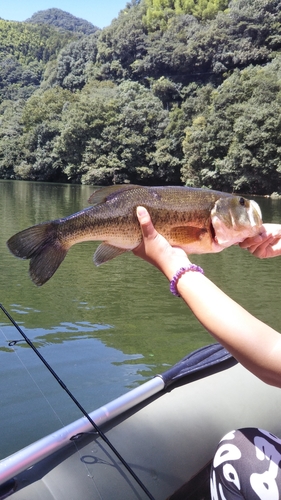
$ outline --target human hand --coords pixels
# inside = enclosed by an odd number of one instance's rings
[[[252,254],[259,258],[266,258],[275,257],[281,255],[281,224],[263,224],[261,233],[254,237],[248,238],[239,244],[241,248],[245,248],[249,250]]]
[[[144,207],[137,207],[137,215],[142,231],[143,239],[140,245],[132,251],[137,256],[142,258],[156,267],[171,280],[175,273],[181,267],[185,267],[191,264],[184,250],[178,247],[172,247],[166,239],[156,231],[153,225],[149,214]]]

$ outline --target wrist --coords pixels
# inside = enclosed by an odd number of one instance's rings
[[[169,281],[171,281],[176,273],[182,268],[186,268],[190,266],[192,264],[191,263],[187,257],[186,258],[180,259],[168,259],[163,262],[163,265],[160,265],[159,268]]]
[[[174,295],[179,297],[181,296],[178,290],[177,285],[178,287],[178,282],[186,273],[193,272],[204,274],[204,273],[203,269],[199,266],[195,264],[189,264],[188,266],[182,267],[178,269],[178,270],[170,281],[170,292]]]

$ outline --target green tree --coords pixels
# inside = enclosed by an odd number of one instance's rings
[[[100,79],[113,80],[120,84],[125,79],[130,79],[133,73],[132,65],[143,58],[146,52],[146,35],[142,20],[142,14],[141,5],[135,5],[134,8],[129,8],[122,11],[117,19],[113,21],[111,25],[100,32],[97,41],[97,48],[98,52],[95,65],[92,69],[92,77]]]
[[[21,139],[22,128],[20,124],[22,109],[24,103],[19,100],[15,102],[9,100],[5,100],[0,105],[0,121],[1,125],[0,130],[0,178],[6,179],[10,178],[14,178],[14,168],[22,151],[23,145]]]
[[[161,137],[165,126],[168,122],[168,112],[163,110],[161,101],[152,95],[151,91],[136,83],[130,82],[125,82],[116,89],[115,104],[115,112],[105,123],[100,135],[92,137],[87,146],[83,157],[82,166],[84,173],[82,177],[82,182],[91,183],[118,183],[122,182],[155,183],[160,177],[157,163],[151,158],[157,147],[157,143]]]
[[[59,87],[55,87],[42,93],[33,94],[27,102],[22,104],[22,111],[19,119],[20,127],[20,136],[14,138],[15,143],[14,148],[17,143],[17,154],[13,156],[13,174],[16,178],[38,180],[67,180],[67,177],[63,175],[61,167],[62,163],[55,150],[55,144],[61,132],[61,123],[62,117],[69,104],[77,99],[76,95]],[[3,162],[8,160],[8,151],[4,139],[0,144],[0,149],[2,145]],[[13,147],[13,139],[9,144]]]
[[[144,23],[150,32],[158,29],[163,30],[167,29],[169,23],[169,19],[175,15],[180,15],[189,14],[201,20],[214,19],[219,11],[224,11],[228,8],[229,0],[144,0],[145,12],[143,19]]]
[[[110,124],[116,113],[115,86],[110,83],[106,83],[92,82],[92,84],[86,85],[79,97],[78,101],[71,104],[65,111],[62,117],[62,123],[61,132],[55,147],[55,152],[61,159],[63,170],[70,180],[80,182],[85,170],[85,166],[83,162],[83,158],[89,142],[93,137],[102,142],[102,132],[105,126]]]
[[[56,85],[55,87],[48,89],[44,92],[35,94],[27,101],[24,107],[21,119],[25,131],[28,130],[37,125],[47,121],[59,121],[64,108],[68,106],[68,104],[77,100],[77,96],[71,92]]]
[[[204,113],[195,117],[191,126],[187,127],[183,146],[185,157],[184,165],[182,169],[182,179],[187,185],[203,186],[241,192],[256,193],[264,194],[281,189],[281,114],[281,93],[280,78],[281,60],[277,59],[265,67],[258,67],[237,71],[231,76],[217,89],[212,91],[211,100],[211,105],[206,108]]]
[[[50,8],[52,9],[41,10],[32,15],[33,16],[24,22],[31,24],[46,24],[57,28],[63,31],[68,31],[82,33],[89,35],[97,31],[99,29],[91,23],[83,19],[75,17],[71,14],[60,9],[54,8]]]
[[[94,35],[86,36],[77,41],[72,42],[62,49],[58,57],[56,72],[56,83],[64,88],[73,91],[82,89],[87,82],[88,78],[89,68],[90,64],[95,64],[97,53],[97,34]]]

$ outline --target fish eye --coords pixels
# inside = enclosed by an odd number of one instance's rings
[[[245,199],[241,197],[239,200],[239,204],[242,206],[246,205],[245,204]]]

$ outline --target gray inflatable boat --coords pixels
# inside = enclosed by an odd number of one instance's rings
[[[201,500],[210,498],[208,482],[210,463],[218,442],[225,433],[233,429],[250,426],[262,428],[281,436],[281,391],[263,383],[239,364],[218,344],[212,344],[192,353],[162,375],[157,376],[135,389],[82,418],[6,458],[0,462],[0,499],[9,498],[13,500],[132,500],[136,499],[175,500],[191,499]]]

